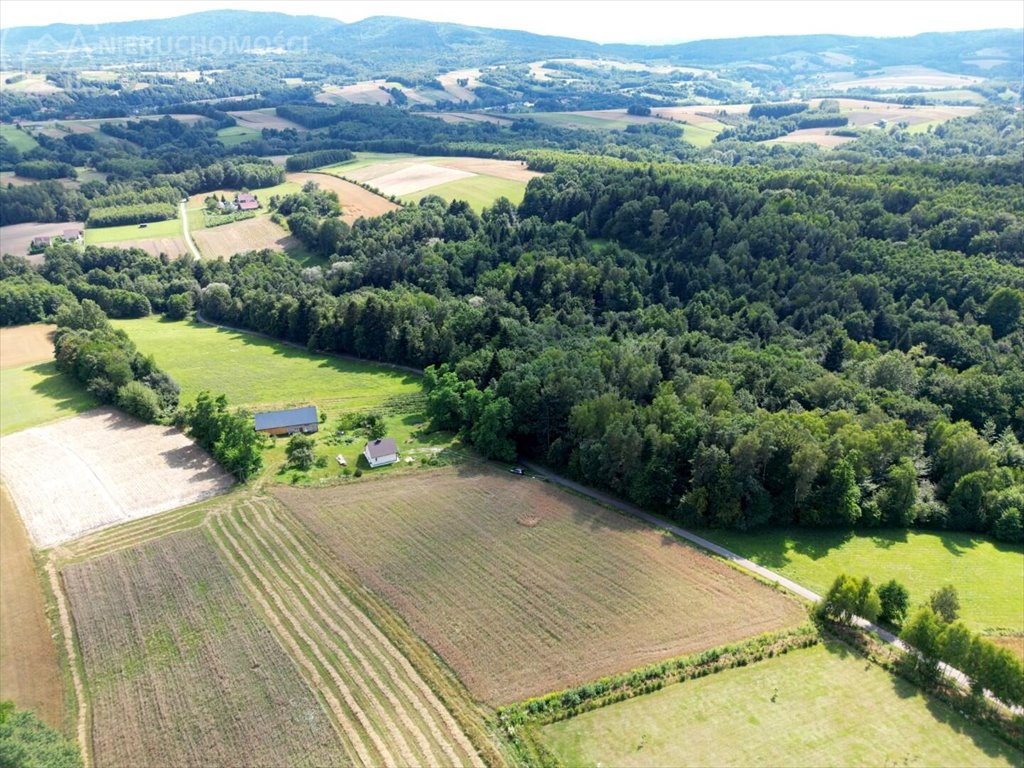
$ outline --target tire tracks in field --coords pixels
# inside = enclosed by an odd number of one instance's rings
[[[58,574],[52,561],[48,560],[45,567],[56,602],[70,670],[78,709],[77,726],[77,738],[81,751],[84,767],[89,768],[93,765],[87,708],[88,704],[84,687],[79,672],[74,641],[72,622]]]
[[[211,518],[211,526],[224,537],[214,536],[218,546],[262,607],[271,626],[286,644],[297,662],[305,668],[313,680],[321,681],[317,688],[327,699],[336,720],[364,766],[373,766],[382,763],[391,766],[398,765],[384,745],[380,743],[366,716],[355,701],[351,692],[328,661],[324,658],[318,647],[306,633],[299,622],[285,606],[285,601],[262,574],[228,529],[229,520],[226,515]],[[297,639],[305,644],[332,680],[345,703],[344,707],[331,691],[324,677],[298,646]],[[353,727],[346,708],[354,715],[370,738],[382,760],[374,760],[359,733]],[[280,616],[285,617],[293,630],[288,630]],[[271,601],[277,610],[270,606]],[[256,586],[257,580],[262,588]]]
[[[259,531],[246,520],[237,518],[234,522],[240,538],[247,542],[251,552],[258,552],[270,558],[285,583],[284,588],[293,598],[296,607],[307,620],[305,626],[320,639],[320,649],[335,656],[343,669],[334,668],[349,678],[383,724],[382,745],[389,734],[400,754],[401,765],[417,765],[421,763],[406,740],[404,733],[421,734],[408,717],[401,704],[380,680],[372,666],[346,631],[331,619],[303,585],[302,579],[283,563],[278,553],[260,535]],[[382,698],[388,699],[405,728],[400,728],[384,705]],[[341,644],[331,637],[324,629],[324,625],[341,637]],[[425,757],[433,755],[429,745],[420,744]],[[361,668],[355,666],[349,656],[353,656]],[[374,685],[380,691],[380,695],[373,690]],[[238,512],[244,513],[246,505]]]
[[[453,717],[426,684],[408,661],[366,616],[332,581],[321,574],[309,573],[308,582],[321,598],[321,603],[327,606],[337,605],[343,609],[335,614],[341,618],[351,632],[376,659],[391,682],[397,687],[409,706],[417,713],[446,758],[445,764],[459,764],[467,757],[476,765],[483,765],[468,739],[455,722]],[[295,570],[304,571],[299,555],[312,562],[310,554],[288,529],[277,520],[271,508],[262,507],[262,529],[289,561]],[[410,729],[414,728],[406,713],[407,707],[380,681],[371,664],[366,662],[368,671]],[[416,727],[414,733],[425,756],[433,754],[421,729]],[[331,620],[331,612],[324,611],[323,616],[333,630],[342,633]],[[452,741],[465,751],[463,759],[457,754]],[[409,679],[420,695],[412,690],[405,677]],[[310,604],[316,600],[306,592]],[[444,727],[446,733],[442,733],[438,720]],[[293,552],[288,543],[300,554]]]

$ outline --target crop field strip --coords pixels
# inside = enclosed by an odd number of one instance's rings
[[[314,686],[323,695],[354,757],[366,765],[425,765],[462,764],[483,765],[472,745],[443,705],[398,650],[348,598],[329,577],[309,565],[309,554],[290,530],[277,521],[268,502],[250,501],[238,506],[232,513],[211,516],[209,523],[219,547],[261,605],[286,646],[296,654]]]
[[[415,480],[379,480],[357,495],[332,489],[273,488],[273,492],[340,561],[393,606],[448,663],[477,697],[494,705],[589,681],[612,673],[800,622],[804,612],[797,603],[652,529],[536,482],[462,468],[425,473]]]
[[[320,705],[298,677],[293,663],[261,620],[252,613],[246,596],[202,530],[193,530],[63,569],[84,664],[92,709],[92,744],[97,765],[190,765],[231,764],[243,753],[251,765],[319,765],[340,763],[343,757]]]

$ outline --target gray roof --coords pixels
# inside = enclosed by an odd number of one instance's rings
[[[368,456],[375,459],[398,453],[397,444],[393,438],[383,438],[367,443],[366,450]]]
[[[261,430],[304,425],[317,423],[317,410],[315,406],[308,406],[299,408],[255,414],[255,430]]]

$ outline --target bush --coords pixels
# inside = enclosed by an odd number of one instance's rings
[[[902,585],[894,579],[879,587],[878,592],[880,603],[879,619],[899,628],[905,619],[909,608],[909,591]]]
[[[303,471],[309,470],[313,467],[316,460],[314,449],[315,445],[315,441],[312,437],[300,433],[294,435],[290,438],[285,451],[289,461],[289,465]]]
[[[7,768],[81,768],[83,761],[77,745],[46,726],[32,712],[16,710],[13,701],[2,701],[0,705],[0,766]]]
[[[185,319],[191,312],[194,304],[191,293],[179,293],[168,297],[164,314],[168,319],[175,320]]]
[[[152,423],[158,421],[162,411],[160,399],[153,390],[138,381],[131,381],[119,389],[117,395],[117,405],[131,415],[143,421]]]

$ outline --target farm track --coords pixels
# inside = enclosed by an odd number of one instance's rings
[[[268,616],[272,626],[325,699],[348,748],[365,765],[484,765],[469,741],[445,707],[399,651],[323,571],[307,564],[315,561],[296,535],[278,520],[271,503],[257,500],[241,503],[230,513],[211,516],[208,523],[220,548]]]

